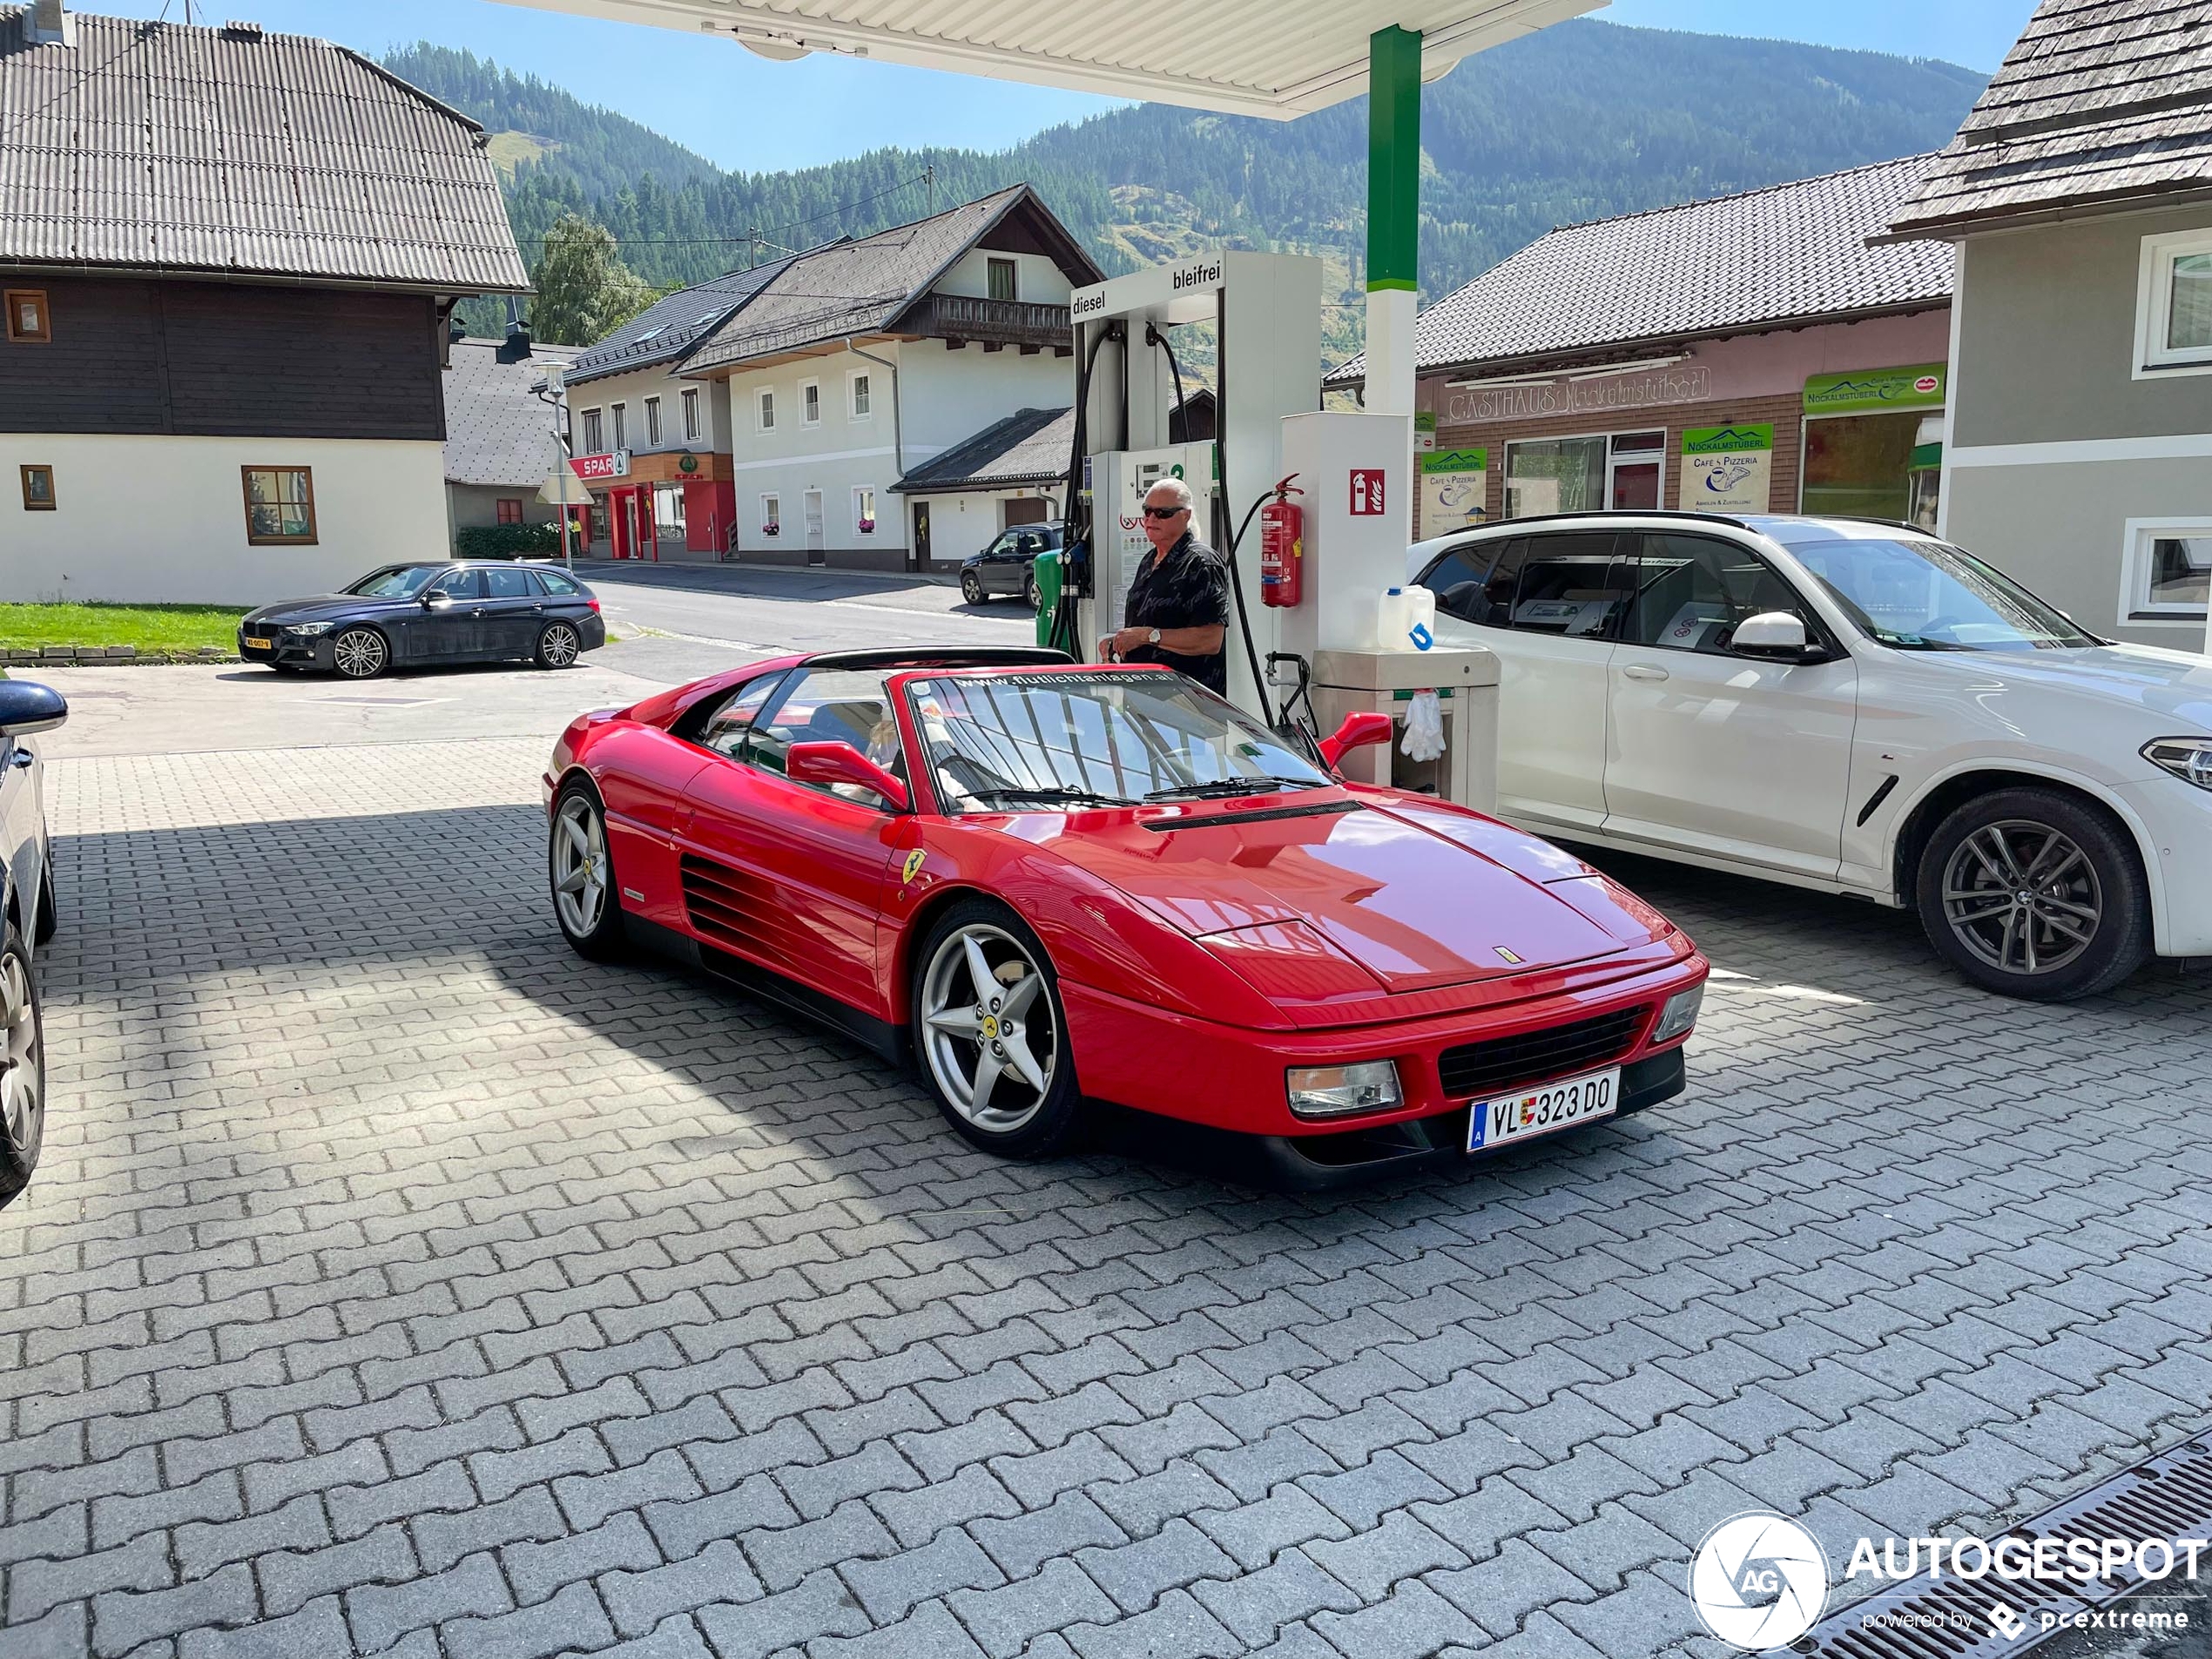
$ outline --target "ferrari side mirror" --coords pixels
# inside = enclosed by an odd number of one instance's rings
[[[1321,741],[1320,748],[1325,763],[1333,770],[1345,754],[1353,750],[1378,743],[1388,743],[1395,728],[1392,717],[1380,711],[1369,711],[1349,713],[1334,735]]]
[[[848,743],[832,741],[808,741],[792,745],[785,755],[786,775],[794,782],[829,786],[840,784],[855,785],[875,792],[900,811],[910,810],[912,799],[904,782]]]

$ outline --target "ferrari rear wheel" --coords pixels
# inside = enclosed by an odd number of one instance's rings
[[[921,1069],[948,1123],[973,1144],[1007,1157],[1031,1160],[1051,1156],[1064,1144],[1077,1123],[1081,1099],[1067,1040],[1065,1016],[1048,954],[1028,928],[1005,906],[974,899],[956,905],[937,921],[920,953],[914,986],[914,1026]]]
[[[556,801],[549,835],[549,876],[556,921],[571,948],[590,961],[613,961],[622,954],[625,938],[601,802],[590,786],[578,782],[566,786]]]

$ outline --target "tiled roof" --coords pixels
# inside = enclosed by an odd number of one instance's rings
[[[2129,204],[2171,192],[2212,190],[2212,0],[2044,0],[1951,144],[1931,162],[1920,188],[1892,214],[1888,239],[1938,234],[2090,204]]]
[[[568,365],[576,355],[577,347],[540,344],[534,347],[532,356],[510,364],[497,361],[498,340],[468,338],[453,344],[442,381],[448,435],[443,447],[445,475],[448,482],[537,488],[550,475],[554,456],[552,408],[532,393],[532,386],[543,381],[548,365]]]
[[[73,16],[74,43],[32,41],[27,8],[0,5],[0,262],[246,274],[411,287],[449,293],[523,293],[529,287],[478,125],[348,50],[314,37],[83,15]]]
[[[583,351],[565,378],[571,384],[678,360],[779,273],[795,255],[746,270],[732,272],[665,296],[639,315]]]
[[[1057,256],[1072,278],[1085,284],[1101,280],[1101,272],[1027,185],[1018,185],[924,219],[863,237],[838,241],[795,257],[692,355],[684,372],[693,374],[857,335],[889,332],[900,317],[958,258],[1017,209],[1028,208],[1034,229],[1061,246]]]
[[[1429,307],[1416,321],[1416,361],[1422,369],[1515,361],[1871,311],[1942,303],[1952,293],[1952,260],[1948,246],[1925,245],[1871,249],[1865,243],[1915,186],[1929,158],[1916,155],[1729,196],[1555,229]],[[1364,376],[1364,359],[1356,356],[1328,377],[1330,385],[1358,383]]]
[[[892,489],[908,494],[935,494],[966,489],[996,489],[1062,481],[1067,477],[1073,442],[1073,408],[1047,409],[1023,408],[909,470]]]

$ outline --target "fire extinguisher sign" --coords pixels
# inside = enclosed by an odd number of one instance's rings
[[[1352,516],[1382,516],[1385,511],[1386,471],[1382,469],[1352,469],[1349,473],[1350,485],[1349,511]]]

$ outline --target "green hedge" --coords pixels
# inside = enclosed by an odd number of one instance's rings
[[[562,537],[557,523],[527,524],[503,524],[469,527],[457,531],[455,548],[459,557],[474,559],[516,558],[559,553]]]

